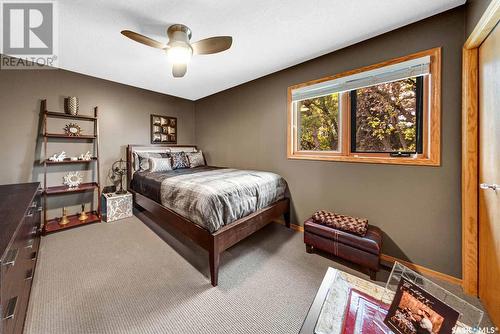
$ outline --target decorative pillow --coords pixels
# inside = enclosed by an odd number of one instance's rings
[[[172,170],[171,162],[171,158],[160,158],[150,157],[149,160],[149,171],[152,172],[159,172]]]
[[[139,152],[137,153],[136,154],[136,158],[137,157],[135,161],[136,163],[135,170],[140,171],[144,171],[149,170],[149,158],[170,158],[170,153],[166,153],[146,152]]]
[[[314,213],[312,217],[314,222],[320,224],[325,225],[329,227],[362,236],[366,234],[368,226],[368,220],[364,218],[356,218],[322,210]]]
[[[189,159],[190,168],[192,168],[200,166],[205,166],[205,162],[204,157],[202,151],[196,151],[198,152],[187,153],[188,161]]]
[[[172,169],[179,169],[188,168],[190,167],[188,158],[185,152],[173,152],[172,154],[171,152],[172,164]]]
[[[134,163],[133,170],[135,172],[140,170],[140,166],[139,157],[137,153],[135,151],[133,154],[134,160],[133,158]]]

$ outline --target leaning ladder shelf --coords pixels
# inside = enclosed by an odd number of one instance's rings
[[[100,180],[99,155],[99,135],[98,112],[98,107],[94,107],[94,116],[76,115],[66,114],[62,112],[50,111],[47,110],[47,102],[44,98],[41,103],[41,108],[43,120],[43,126],[44,130],[42,135],[44,147],[44,160],[42,161],[44,168],[44,222],[42,230],[43,235],[55,232],[101,221]],[[78,218],[78,214],[67,216],[69,223],[63,226],[59,225],[61,217],[47,219],[47,205],[48,197],[74,193],[89,192],[97,192],[97,210],[87,212],[88,219],[81,221]],[[66,186],[48,186],[47,181],[47,174],[49,167],[56,165],[73,164],[80,164],[86,168],[90,168],[95,161],[96,165],[96,182],[81,183],[78,188],[69,188]],[[60,139],[67,139],[71,142],[85,140],[94,142],[94,156],[89,160],[79,160],[75,161],[68,159],[56,162],[48,160],[48,155],[47,148],[49,140],[53,138]],[[49,118],[60,118],[81,121],[89,121],[94,123],[94,132],[92,135],[70,136],[60,133],[47,133],[47,126]]]

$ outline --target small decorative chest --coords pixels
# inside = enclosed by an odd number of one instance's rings
[[[370,276],[374,281],[376,277],[376,273],[379,269],[380,256],[382,244],[382,231],[377,227],[373,225],[369,225],[365,236],[362,237],[357,235],[316,223],[312,217],[304,222],[304,242],[306,245],[306,252],[313,253],[316,248],[332,255],[357,264],[367,269]]]
[[[110,222],[129,217],[133,216],[132,209],[133,206],[132,201],[132,194],[130,193],[123,194],[109,193],[104,193],[102,196],[102,214],[104,222]]]

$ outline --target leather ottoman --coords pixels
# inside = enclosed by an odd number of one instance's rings
[[[362,237],[357,235],[339,230],[323,225],[315,223],[311,218],[304,223],[304,241],[307,253],[313,253],[315,248],[332,255],[359,265],[368,270],[371,279],[375,279],[376,273],[379,269],[379,264],[382,241],[382,232],[378,227],[369,225],[366,235]]]

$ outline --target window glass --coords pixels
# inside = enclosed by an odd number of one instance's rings
[[[418,102],[417,96],[421,94],[421,78],[414,77],[396,81],[379,84],[351,91],[351,126],[354,131],[351,132],[351,150],[355,152],[388,153],[400,152],[417,153],[418,139],[422,136],[422,127],[418,125],[422,115],[422,103]]]
[[[300,101],[297,102],[298,124],[298,142],[299,150],[308,151],[339,151],[339,93],[335,93],[328,95]]]

